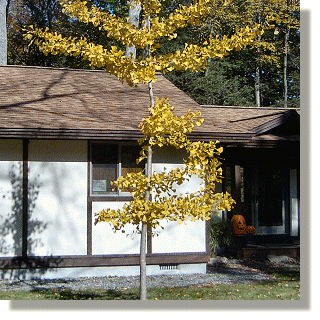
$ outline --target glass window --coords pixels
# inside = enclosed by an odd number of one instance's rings
[[[91,177],[92,182],[91,189],[91,194],[96,195],[103,195],[111,193],[120,193],[120,190],[114,190],[114,186],[111,185],[111,182],[117,179],[120,175],[125,176],[129,173],[141,171],[144,167],[143,163],[136,164],[136,160],[139,156],[140,149],[139,146],[129,145],[108,144],[98,143],[93,143],[91,151],[92,171]],[[121,192],[129,192],[129,188],[125,190],[121,190]]]

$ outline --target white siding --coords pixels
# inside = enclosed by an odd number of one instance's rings
[[[94,214],[106,208],[115,209],[123,208],[124,202],[95,202],[92,206],[93,217],[92,236],[92,254],[96,255],[105,254],[138,254],[140,251],[140,234],[132,234],[135,229],[132,225],[128,225],[125,229],[125,233],[118,231],[115,233],[109,223],[105,222],[101,222],[94,226]]]
[[[32,279],[36,278],[51,279],[90,277],[123,276],[140,276],[140,270],[139,266],[117,266],[115,267],[85,267],[59,268],[45,269],[14,270],[3,275],[3,279]],[[184,264],[178,265],[176,270],[160,270],[159,265],[147,265],[147,276],[159,275],[184,274],[206,274],[206,264],[201,264]]]
[[[178,222],[172,222],[162,221],[161,224],[165,229],[158,228],[152,240],[152,253],[159,253],[205,252],[206,248],[205,229],[205,221],[198,221],[194,222],[188,221],[186,225],[184,224],[179,225]],[[129,225],[123,234],[121,231],[113,232],[111,226],[107,223],[101,222],[94,226],[93,224],[92,253],[96,255],[103,254],[138,254],[140,250],[140,236],[136,234],[133,238],[127,235],[133,232],[133,227]],[[169,148],[154,149],[153,162],[153,171],[160,172],[165,168],[170,169],[175,168],[183,163],[182,158],[186,153]],[[200,183],[200,179],[194,177],[187,183],[175,187],[178,193],[183,193],[187,191],[194,191],[198,190]],[[109,208],[114,209],[122,208],[125,203],[117,202],[93,202],[93,214],[101,210]]]
[[[194,252],[206,252],[205,235],[205,221],[196,221],[194,222],[188,221],[184,224],[179,225],[177,222],[167,222],[163,221],[161,224],[164,228],[164,230],[158,228],[156,234],[152,240],[152,253],[172,253],[187,252],[189,253]]]
[[[206,229],[204,221],[194,221],[196,222],[187,221],[179,225],[178,222],[172,222],[162,221],[161,224],[165,229],[157,228],[156,233],[152,240],[152,253],[159,253],[200,252],[206,252],[206,242],[205,231]],[[161,172],[165,168],[168,170],[175,168],[183,163],[182,158],[186,156],[185,152],[169,148],[162,148],[160,149],[156,149],[153,157],[154,161],[153,170],[156,172]],[[190,181],[186,182],[179,186],[177,185],[173,187],[177,190],[177,194],[189,192],[194,192],[199,190],[201,181],[198,177],[192,177]]]
[[[0,257],[22,255],[22,188],[22,140],[7,140],[1,139],[0,142]]]
[[[37,197],[35,201],[29,217],[29,224],[34,225],[30,238],[28,250],[29,255],[86,255],[87,230],[87,142],[83,141],[59,141],[31,140],[29,146],[29,168],[30,172],[29,179],[29,184],[35,185],[34,194]]]

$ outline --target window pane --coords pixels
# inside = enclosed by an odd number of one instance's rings
[[[93,193],[101,193],[112,192],[114,187],[114,186],[111,185],[111,181],[113,181],[117,179],[117,166],[115,165],[93,165],[93,174],[92,189]]]
[[[111,181],[117,180],[117,171],[118,153],[118,149],[117,145],[101,144],[93,144],[92,147],[92,194],[101,194],[109,192],[112,192],[114,187],[111,185]]]
[[[140,155],[140,148],[136,146],[122,146],[121,149],[121,176],[125,176],[129,173],[134,172],[138,172],[144,169],[144,163],[143,161],[137,165],[136,160]],[[128,192],[130,191],[129,187],[128,189],[122,189],[123,192]]]
[[[121,149],[121,162],[122,168],[143,168],[145,164],[141,163],[137,164],[136,161],[136,159],[140,157],[140,148],[137,146],[122,146]]]
[[[92,163],[97,164],[117,164],[118,162],[118,146],[115,144],[93,144],[92,147]]]
[[[110,144],[94,143],[92,146],[92,194],[104,194],[113,192],[114,187],[110,183],[118,178],[118,169],[120,165],[122,176],[126,176],[129,172],[140,172],[144,167],[144,163],[136,164],[136,160],[139,156],[140,148],[137,146],[121,146],[120,153],[119,155],[119,146],[115,144]],[[131,189],[122,189],[123,192],[129,192]]]

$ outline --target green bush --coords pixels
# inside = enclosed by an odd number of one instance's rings
[[[233,240],[232,226],[230,221],[228,219],[227,221],[223,221],[219,222],[211,221],[210,238],[210,246],[211,252],[212,254],[216,254],[218,249],[224,246],[229,246],[232,244]]]

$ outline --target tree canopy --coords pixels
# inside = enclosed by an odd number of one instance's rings
[[[257,105],[255,90],[259,83],[260,106],[278,106],[299,107],[300,95],[300,45],[300,9],[298,0],[215,0],[211,0],[211,12],[198,21],[196,26],[190,24],[191,20],[184,22],[184,26],[178,25],[176,30],[172,34],[176,33],[178,37],[172,38],[165,36],[159,36],[156,41],[162,47],[156,48],[157,54],[164,55],[175,50],[186,52],[184,46],[187,43],[200,46],[211,37],[235,34],[236,29],[253,24],[259,21],[270,28],[264,30],[263,35],[241,51],[228,51],[229,55],[222,60],[217,56],[207,59],[208,63],[203,69],[195,74],[182,70],[172,70],[168,65],[165,76],[194,99],[201,104],[236,105],[243,105],[250,106]],[[102,30],[93,28],[93,24],[87,24],[77,17],[71,18],[67,12],[63,12],[60,3],[55,0],[7,0],[8,50],[8,64],[15,64],[79,68],[92,68],[90,61],[86,60],[75,54],[66,56],[60,53],[46,56],[41,52],[35,44],[29,45],[29,41],[23,38],[23,29],[28,25],[49,30],[52,34],[56,32],[65,38],[69,37],[90,39],[91,44],[101,45],[105,48],[116,46],[125,51],[125,46]],[[128,5],[126,0],[87,0],[88,9],[93,5],[103,12],[119,17],[125,21],[128,15]],[[189,0],[163,0],[158,16],[160,20],[168,17],[180,6],[185,7],[191,3]],[[143,11],[140,15],[140,24],[143,24]],[[138,48],[139,53],[144,50]]]
[[[47,55],[50,53],[54,55],[61,53],[67,56],[80,57],[89,62],[91,67],[102,68],[115,75],[121,80],[133,85],[141,82],[145,83],[157,81],[155,75],[156,71],[168,72],[174,70],[184,70],[197,71],[203,67],[208,58],[223,57],[228,55],[231,50],[239,50],[253,40],[257,35],[262,33],[258,26],[238,28],[235,33],[229,36],[210,37],[201,44],[193,44],[185,43],[184,48],[166,53],[157,52],[164,37],[168,41],[177,37],[177,30],[199,22],[210,13],[212,0],[200,0],[188,6],[181,6],[168,16],[160,17],[161,3],[155,0],[142,1],[142,24],[137,27],[127,20],[108,11],[104,11],[94,6],[88,7],[86,1],[76,0],[69,3],[68,1],[62,2],[64,13],[68,13],[71,19],[76,19],[81,22],[91,25],[110,38],[116,41],[119,45],[106,46],[93,42],[85,37],[67,37],[59,33],[50,32],[49,26],[45,29],[30,27],[24,39],[34,40],[40,51]],[[128,46],[136,46],[140,53],[134,59],[126,56],[122,47]],[[144,54],[144,48],[148,48],[149,54]]]

